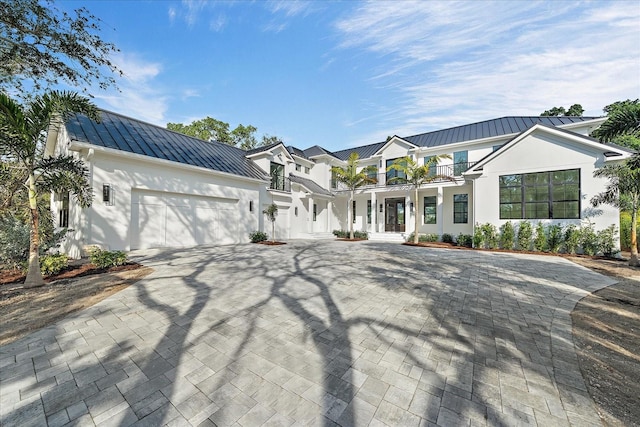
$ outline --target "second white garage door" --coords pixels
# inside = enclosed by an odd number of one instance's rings
[[[161,247],[183,247],[210,244],[221,244],[240,243],[240,238],[237,231],[238,200],[170,193],[156,192],[144,190],[132,190],[131,219],[131,249],[138,249]]]

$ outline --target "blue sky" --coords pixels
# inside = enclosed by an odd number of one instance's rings
[[[389,135],[405,136],[508,115],[536,115],[551,107],[581,103],[587,115],[601,115],[604,106],[618,100],[640,98],[640,2],[505,1],[489,2],[362,2],[242,1],[216,2],[185,0],[181,1],[126,1],[58,2],[60,8],[68,10],[84,5],[103,21],[102,38],[116,44],[121,51],[113,58],[126,75],[118,81],[120,92],[93,90],[98,106],[163,126],[168,122],[187,123],[210,115],[234,127],[239,123],[257,126],[258,134],[278,135],[288,145],[304,148],[317,144],[332,151],[382,141]]]

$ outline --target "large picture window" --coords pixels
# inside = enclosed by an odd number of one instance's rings
[[[454,194],[453,198],[454,206],[454,223],[468,223],[468,194]]]
[[[436,212],[437,204],[437,196],[428,196],[424,198],[424,224],[437,224],[437,216]]]
[[[580,219],[580,170],[576,169],[523,174],[505,175],[499,177],[500,205],[500,219]]]

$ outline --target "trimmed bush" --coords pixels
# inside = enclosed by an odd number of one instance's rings
[[[500,228],[500,247],[503,249],[512,250],[514,246],[515,238],[515,230],[511,221],[504,223]]]
[[[478,222],[475,225],[473,234],[472,239],[472,243],[474,248],[480,249],[484,248],[484,235],[482,231],[481,226]]]
[[[51,275],[58,274],[68,266],[68,259],[66,255],[62,254],[58,254],[54,255],[46,255],[40,258],[40,263],[41,271],[43,275]]]
[[[562,226],[557,224],[553,224],[548,227],[548,246],[549,250],[553,253],[557,253],[561,250],[563,239]]]
[[[580,243],[580,230],[573,224],[567,225],[564,235],[564,239],[565,251],[570,254],[575,254]]]
[[[471,235],[461,233],[457,236],[456,243],[459,246],[467,247],[471,248],[473,244],[473,236]]]
[[[349,239],[350,235],[349,231],[339,230],[334,230],[333,233],[337,238]],[[368,233],[365,231],[354,231],[354,239],[368,239]]]
[[[598,251],[598,237],[591,222],[586,225],[582,226],[579,232],[580,240],[580,246],[581,244],[583,254],[588,255],[595,255]]]
[[[485,248],[494,249],[498,247],[498,231],[495,225],[490,223],[486,223],[481,226],[481,230],[484,237]]]
[[[268,237],[266,233],[261,231],[254,231],[249,234],[250,241],[253,243],[257,243],[259,242],[266,241]]]
[[[444,233],[442,236],[442,242],[452,244],[454,243],[454,239],[452,235],[448,233]]]
[[[617,227],[613,224],[605,229],[601,230],[597,233],[598,246],[598,250],[605,256],[611,257],[620,251],[616,247],[616,241]]]
[[[540,222],[536,225],[535,232],[535,237],[533,242],[533,246],[535,251],[542,252],[547,249],[547,236],[544,224]]]
[[[431,233],[427,234],[419,234],[418,239],[419,242],[437,242],[438,240],[438,235],[434,233]],[[412,232],[407,238],[407,242],[413,242],[415,234],[415,233]]]
[[[529,251],[531,248],[533,231],[531,223],[527,221],[522,221],[519,225],[518,229],[517,238],[517,244],[520,250]]]
[[[125,252],[121,251],[111,251],[103,250],[96,248],[91,251],[89,257],[91,263],[97,267],[103,269],[107,268],[126,264],[127,260],[127,256]]]

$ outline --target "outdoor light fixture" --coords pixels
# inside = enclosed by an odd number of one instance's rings
[[[297,205],[294,209],[294,215],[297,216],[298,216],[298,209]]]
[[[382,202],[379,206],[379,212],[382,213],[383,211],[383,206]]]
[[[111,185],[109,184],[103,184],[103,193],[102,191],[103,202],[107,205],[111,205],[112,203],[112,197]]]
[[[414,207],[414,203],[412,202],[410,202],[410,210],[413,211]]]
[[[251,199],[249,202],[249,211],[252,212],[253,212],[253,202]]]

